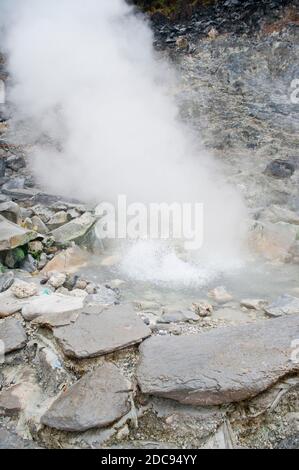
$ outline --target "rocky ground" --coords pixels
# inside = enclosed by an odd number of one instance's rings
[[[253,297],[245,298],[231,293],[228,286],[210,286],[193,301],[183,299],[179,307],[154,297],[131,296],[132,303],[126,300],[126,282],[111,278],[101,283],[81,272],[93,262],[94,253],[102,249],[97,243],[94,233],[96,218],[93,207],[77,201],[50,194],[38,186],[29,170],[30,146],[15,145],[6,111],[2,110],[0,128],[0,367],[0,448],[102,448],[299,448],[298,342],[299,338],[298,233],[299,220],[298,179],[298,106],[290,101],[290,82],[298,76],[298,24],[292,10],[283,8],[282,2],[272,2],[272,14],[268,12],[256,31],[252,30],[255,16],[244,14],[237,30],[218,13],[209,17],[197,12],[187,23],[155,22],[157,52],[170,58],[178,67],[180,80],[175,92],[183,117],[223,165],[228,179],[241,189],[249,209],[250,243],[254,254],[265,261],[268,270],[274,268],[285,274],[290,267],[296,275],[290,292],[279,286],[266,298]],[[243,12],[252,13],[249,1],[242,10],[236,1],[235,18]],[[1,79],[8,79],[3,63],[0,68]],[[106,258],[100,270],[113,261]]]

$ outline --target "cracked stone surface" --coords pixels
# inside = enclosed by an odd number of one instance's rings
[[[126,379],[121,375],[117,367],[112,364],[107,363],[99,367],[95,370],[87,374],[75,384],[57,398],[45,414],[42,416],[41,421],[44,425],[61,430],[68,431],[84,431],[93,428],[100,428],[109,425],[123,416],[130,411],[129,397],[130,385]]]
[[[231,327],[221,328],[208,332],[191,336],[171,337],[151,337],[140,346],[141,358],[138,370],[138,382],[143,393],[162,397],[171,398],[185,404],[200,405],[216,405],[241,401],[252,397],[265,390],[289,373],[299,371],[299,364],[291,360],[292,350],[291,342],[299,337],[299,319],[296,315],[258,322],[254,324]]]
[[[27,303],[22,309],[22,315],[26,321],[30,321],[38,317],[46,315],[59,314],[63,315],[69,312],[73,312],[79,310],[83,307],[83,299],[79,297],[68,296],[60,294],[53,294],[49,295],[45,295],[35,298]]]
[[[4,353],[6,354],[16,350],[22,349],[26,344],[27,340],[27,336],[25,331],[20,321],[19,321],[14,318],[10,318],[3,320],[0,324],[0,345],[3,341],[4,349]]]
[[[113,306],[97,314],[88,314],[82,313],[76,322],[69,325],[54,329],[54,334],[65,354],[69,357],[82,359],[84,358],[100,356],[136,344],[151,335],[151,331],[137,315],[131,306]]]

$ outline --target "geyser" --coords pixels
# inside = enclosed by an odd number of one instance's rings
[[[225,182],[212,158],[203,151],[189,131],[178,119],[178,109],[169,91],[175,80],[173,70],[155,54],[152,44],[152,33],[144,18],[137,16],[124,0],[53,0],[49,1],[31,0],[10,0],[1,4],[2,21],[6,25],[4,42],[9,59],[9,69],[14,82],[8,97],[16,109],[16,120],[25,122],[30,128],[30,137],[34,145],[32,153],[32,166],[38,180],[47,190],[93,202],[116,201],[120,194],[126,195],[129,201],[147,203],[204,203],[204,242],[200,255],[200,262],[227,266],[228,261],[235,262],[240,252],[240,225],[245,211],[239,194]],[[135,277],[149,279],[157,277],[162,262],[162,280],[167,279],[167,272],[178,270],[184,279],[196,276],[196,268],[174,261],[172,249],[162,256],[160,248],[143,248],[143,242],[128,253],[125,262]],[[205,275],[199,270],[197,275],[201,278]],[[134,267],[139,261],[139,270]],[[177,272],[175,279],[181,279]],[[194,255],[194,263],[199,259]]]

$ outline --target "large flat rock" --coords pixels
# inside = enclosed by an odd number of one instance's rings
[[[57,243],[64,244],[75,240],[79,238],[84,236],[89,229],[93,226],[96,221],[96,219],[92,214],[87,212],[80,217],[71,221],[68,223],[52,231],[52,235]]]
[[[74,358],[84,358],[100,356],[132,345],[141,341],[150,335],[151,331],[137,315],[132,306],[114,306],[106,309],[99,313],[94,313],[90,314],[82,313],[79,317],[76,322],[69,325],[54,329],[54,335],[67,356]]]
[[[49,295],[43,295],[35,298],[25,304],[22,309],[22,315],[26,321],[30,321],[41,316],[56,315],[64,315],[68,313],[80,310],[83,306],[83,297],[77,297],[60,294],[51,294]]]
[[[25,300],[16,298],[11,289],[10,289],[0,294],[0,318],[6,317],[11,315],[20,311],[25,304],[26,302]]]
[[[27,336],[25,331],[22,325],[19,321],[14,318],[8,318],[0,322],[0,346],[4,345],[4,354],[6,354],[16,350],[22,349],[26,344],[27,340]]]
[[[287,374],[299,370],[299,364],[291,360],[292,354],[292,341],[299,338],[299,315],[290,316],[234,327],[218,328],[214,330],[193,336],[170,337],[151,337],[140,346],[141,358],[138,370],[138,381],[143,393],[174,399],[182,403],[196,405],[216,405],[241,401],[254,396],[265,390]]]
[[[26,230],[19,226],[11,222],[2,216],[0,214],[0,251],[10,250],[23,245],[36,238],[37,234],[34,232]]]
[[[46,413],[42,416],[41,421],[44,425],[61,430],[68,431],[84,431],[93,428],[98,428],[106,426],[114,422],[123,416],[130,410],[129,397],[130,385],[126,379],[121,375],[116,366],[107,363],[87,374],[75,384],[57,398]]]
[[[265,307],[265,311],[268,315],[272,317],[276,317],[293,314],[299,314],[299,298],[288,295],[282,295],[271,304],[269,306]]]

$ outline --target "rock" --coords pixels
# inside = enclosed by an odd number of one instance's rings
[[[296,212],[292,211],[288,208],[276,205],[272,205],[271,207],[266,209],[260,213],[260,218],[261,218],[272,223],[283,222],[288,224],[299,225],[299,214]]]
[[[25,257],[24,261],[20,264],[20,268],[25,271],[29,273],[33,273],[37,271],[38,267],[38,261],[30,254],[29,254]]]
[[[15,224],[9,221],[0,215],[0,251],[11,250],[20,246],[24,245],[30,241],[36,238],[36,233],[26,230]]]
[[[257,310],[263,310],[266,305],[267,305],[267,301],[266,301],[262,299],[242,299],[240,303],[241,306],[246,308],[259,311]]]
[[[49,230],[45,224],[41,219],[41,218],[36,215],[34,215],[31,220],[33,225],[33,229],[37,232],[41,234],[46,234],[50,231]]]
[[[17,224],[20,222],[21,215],[20,217],[20,207],[15,203],[11,201],[7,201],[7,202],[0,203],[0,211],[1,215],[10,221]]]
[[[0,274],[0,293],[2,293],[9,289],[12,285],[14,282],[14,273],[12,272],[6,272],[8,273]]]
[[[114,351],[126,348],[140,342],[145,338],[151,335],[151,331],[136,314],[131,306],[114,306],[96,314],[81,314],[76,322],[68,326],[54,329],[54,335],[67,357],[82,359],[89,357],[95,357],[107,354]]]
[[[87,292],[82,290],[83,289],[75,289],[73,290],[68,292],[68,295],[76,297],[80,297],[84,299],[84,300],[88,297],[88,293]]]
[[[68,325],[76,322],[80,314],[80,310],[75,311],[63,312],[47,314],[40,316],[33,320],[33,324],[43,327],[46,327],[52,329],[55,327],[59,327]]]
[[[100,305],[103,306],[113,305],[118,302],[117,301],[117,296],[115,292],[113,290],[100,285],[98,285],[97,288],[97,293],[95,294],[88,295],[85,300],[84,304],[86,311],[92,313],[93,309]]]
[[[8,416],[12,416],[19,413],[22,409],[22,405],[18,397],[15,393],[16,389],[19,386],[13,386],[8,389],[1,392],[0,395],[0,415]]]
[[[226,307],[225,307],[214,310],[212,318],[214,319],[223,320],[237,324],[241,323],[245,323],[249,321],[249,319],[248,314],[244,313],[241,309],[237,309]]]
[[[94,283],[90,283],[86,286],[86,290],[87,294],[92,295],[97,293],[97,285]]]
[[[30,321],[40,316],[55,314],[63,314],[79,310],[83,308],[83,299],[74,297],[57,294],[51,294],[49,295],[43,295],[36,298],[26,303],[26,304],[22,309],[22,315],[26,321]]]
[[[11,269],[15,268],[20,267],[26,256],[24,250],[20,247],[13,249],[6,254],[4,262],[7,267]]]
[[[101,428],[110,425],[128,413],[130,409],[129,398],[130,385],[127,381],[120,373],[116,366],[107,363],[87,374],[57,398],[46,413],[42,416],[41,421],[44,425],[57,429],[65,431],[80,432],[95,428]]]
[[[66,275],[63,273],[56,272],[52,272],[50,275],[49,280],[49,284],[56,289],[63,286],[66,280]]]
[[[43,224],[47,224],[49,220],[53,217],[55,213],[50,209],[46,207],[41,204],[38,204],[32,207],[32,208],[34,215],[35,216],[43,222]]]
[[[234,441],[232,438],[232,431],[230,426],[225,422],[217,431],[213,436],[209,438],[202,448],[205,449],[233,449],[235,448]]]
[[[153,337],[145,341],[140,347],[141,357],[137,374],[139,383],[142,393],[173,399],[185,404],[200,405],[217,405],[241,401],[255,396],[270,387],[287,374],[299,371],[299,364],[290,360],[292,352],[292,341],[299,337],[299,321],[297,315],[291,315],[286,317],[237,326],[216,329],[196,335],[186,336],[179,336]]]
[[[0,294],[0,318],[6,317],[16,313],[21,310],[24,304],[24,301],[17,299],[11,291],[10,289]]]
[[[52,271],[56,271],[66,273],[74,273],[78,271],[78,270],[86,265],[89,259],[89,254],[81,249],[77,246],[73,246],[61,252],[52,259],[45,267],[42,272],[46,274]]]
[[[295,167],[294,164],[285,160],[279,159],[275,159],[277,160],[274,160],[268,164],[265,170],[265,174],[268,176],[274,177],[280,179],[288,178],[292,176],[295,171]]]
[[[1,321],[0,324],[0,341],[4,346],[4,355],[17,350],[24,348],[26,344],[27,340],[27,336],[25,331],[21,323],[17,320],[13,318],[9,318]]]
[[[36,295],[38,291],[37,287],[35,284],[31,283],[23,282],[25,281],[16,280],[13,285],[11,289],[11,292],[19,299],[25,299]]]
[[[76,289],[85,290],[87,286],[87,282],[85,280],[79,279],[76,281],[75,288]]]
[[[187,49],[189,45],[188,39],[185,37],[179,37],[176,41],[176,46],[180,49]]]
[[[209,297],[213,298],[216,302],[220,303],[224,303],[229,302],[232,300],[233,300],[233,296],[229,293],[227,291],[224,286],[220,286],[215,288],[208,293]]]
[[[299,432],[293,436],[286,438],[281,441],[280,442],[276,448],[279,449],[293,449],[291,450],[297,449],[298,451],[299,447]]]
[[[67,213],[64,211],[59,211],[52,216],[48,222],[48,224],[51,229],[55,229],[62,225],[66,224],[69,221]]]
[[[160,323],[176,323],[183,322],[198,321],[199,319],[198,315],[190,311],[185,310],[187,311],[168,311],[164,312],[157,322]]]
[[[278,299],[268,306],[264,308],[265,311],[269,316],[274,317],[278,317],[286,315],[298,314],[299,312],[299,298],[288,295],[283,295],[278,298]]]
[[[213,27],[209,30],[208,35],[208,37],[211,39],[215,39],[219,36],[219,32]]]
[[[57,243],[66,244],[79,238],[84,236],[87,232],[94,224],[96,222],[96,218],[89,213],[86,213],[77,219],[75,219],[64,225],[52,231],[52,235]]]
[[[11,157],[7,158],[6,163],[7,168],[9,168],[16,172],[26,167],[26,163],[24,157],[20,155],[12,155]]]
[[[208,302],[204,300],[201,300],[197,302],[192,304],[192,309],[195,313],[201,317],[204,317],[211,316],[211,315],[213,311],[213,306]]]
[[[6,163],[4,158],[0,156],[0,178],[4,177],[5,175]]]
[[[253,227],[249,236],[249,247],[256,253],[263,256],[265,259],[269,260],[286,261],[290,255],[289,252],[296,238],[297,232],[295,227],[289,224],[279,223],[274,224],[268,223],[262,223],[258,222]]]
[[[25,440],[10,431],[0,428],[0,449],[13,449],[17,450],[24,449],[40,449],[33,441]]]
[[[28,250],[31,255],[38,256],[42,253],[43,249],[43,245],[41,241],[33,241],[28,244]]]

